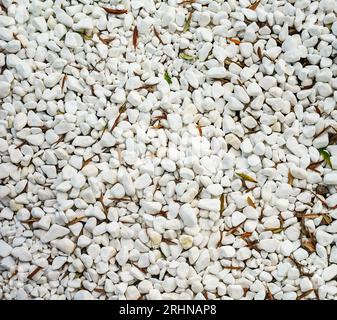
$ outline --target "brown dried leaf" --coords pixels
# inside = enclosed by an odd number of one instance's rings
[[[185,6],[186,5],[195,3],[196,0],[185,0],[177,4]]]
[[[177,245],[177,243],[169,239],[163,238],[162,241],[163,242],[169,245]]]
[[[155,35],[158,39],[161,44],[164,44],[161,38],[159,33],[153,25],[153,28]]]
[[[116,119],[111,129],[112,132],[118,124],[120,120],[121,114],[125,112],[126,110],[126,101],[119,109],[119,114]]]
[[[42,267],[38,266],[27,276],[28,279],[32,279],[41,269],[42,271]]]
[[[225,207],[225,194],[222,194],[220,197],[220,214],[224,211]]]
[[[117,15],[122,14],[126,14],[128,11],[125,9],[115,9],[103,7],[103,8],[107,13],[111,14],[115,14]]]
[[[202,136],[202,128],[199,123],[197,126],[198,131],[200,136]]]
[[[114,37],[111,37],[103,35],[100,34],[98,37],[103,44],[107,45],[111,44],[109,43],[114,40]]]
[[[249,238],[252,234],[252,232],[245,232],[239,236],[241,237],[239,238],[246,239],[244,238]]]
[[[303,240],[302,243],[302,245],[304,248],[305,249],[311,253],[315,252],[316,251],[316,247],[315,243],[312,242],[314,241],[307,240]]]
[[[76,218],[72,220],[65,225],[69,226],[75,224],[78,222],[79,222],[83,219],[87,217],[86,216],[82,216],[77,218]]]
[[[227,38],[229,41],[234,43],[238,45],[242,42],[238,39],[229,37],[230,38]]]
[[[296,298],[296,300],[300,300],[311,294],[314,290],[315,289],[311,289],[309,290],[308,290],[303,293]]]
[[[32,218],[27,220],[21,221],[21,223],[30,224],[34,223],[35,222],[39,221],[39,218]]]
[[[322,164],[325,160],[320,160],[322,161],[314,162],[308,165],[306,169],[307,169],[320,173],[318,170],[316,170],[317,167]]]
[[[262,60],[263,56],[261,47],[258,47],[257,50],[257,54],[260,60]]]
[[[254,202],[251,197],[248,196],[247,198],[247,202],[249,205],[250,206],[256,209],[256,206]]]
[[[138,37],[139,35],[137,26],[135,26],[133,32],[133,45],[135,50],[137,47],[138,41]]]
[[[255,1],[252,5],[251,4],[248,8],[252,10],[256,10],[256,9],[260,3],[261,1],[262,0],[259,0]]]
[[[293,186],[293,182],[294,178],[291,173],[290,169],[289,168],[288,175],[288,184],[292,186]]]
[[[243,268],[242,267],[230,266],[225,266],[222,268],[232,270],[242,270]]]
[[[61,88],[62,92],[64,92],[64,88],[65,84],[66,81],[68,76],[66,75],[68,74],[64,74],[64,75],[61,81]]]
[[[306,214],[300,215],[302,214],[296,214],[298,215],[294,215],[298,218],[305,219],[305,218],[309,219],[313,219],[318,218],[324,216],[321,214]]]

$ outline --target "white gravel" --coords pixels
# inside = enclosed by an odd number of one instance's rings
[[[285,300],[308,299],[333,300],[337,299],[337,89],[337,2],[333,0],[168,0],[103,0],[53,1],[1,0],[0,10],[0,299],[86,299],[208,299]]]

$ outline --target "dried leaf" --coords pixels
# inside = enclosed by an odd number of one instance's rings
[[[170,76],[166,70],[164,74],[164,79],[170,84],[172,84],[172,80]]]
[[[302,215],[296,215],[296,217],[303,219],[307,218],[308,219],[313,219],[318,218],[323,216],[320,214],[304,214]]]
[[[154,90],[156,86],[157,85],[146,84],[142,86],[136,89],[136,90],[140,90],[144,89],[150,92],[154,92]]]
[[[68,74],[64,74],[64,75],[61,82],[61,88],[62,92],[64,92],[64,88],[65,84],[66,81],[68,76],[66,75]]]
[[[177,245],[177,243],[169,239],[163,238],[162,241],[167,244],[170,245]]]
[[[85,216],[81,216],[72,220],[65,225],[69,226],[75,224],[79,222],[85,218],[87,217]]]
[[[249,238],[252,234],[252,232],[245,232],[239,236],[241,237],[239,238],[246,239],[244,238]]]
[[[33,218],[26,220],[20,222],[26,224],[31,224],[35,222],[39,221],[39,218]]]
[[[43,267],[37,266],[27,277],[28,279],[32,279],[42,268]]]
[[[84,40],[92,40],[92,35],[87,35],[86,33],[82,33],[82,38],[83,36]]]
[[[103,35],[99,35],[98,37],[103,44],[107,45],[111,44],[109,43],[114,40],[114,37],[105,36]]]
[[[190,61],[194,59],[194,57],[184,53],[180,53],[179,56],[181,58],[185,60],[186,60]]]
[[[196,0],[185,0],[177,4],[185,6],[186,5],[195,3]]]
[[[220,214],[224,211],[225,207],[225,194],[222,194],[220,197]]]
[[[224,269],[235,270],[242,270],[243,268],[242,267],[228,266],[223,266]]]
[[[292,175],[290,169],[288,172],[288,184],[292,186],[293,184],[294,177]]]
[[[200,136],[202,136],[202,126],[201,128],[200,124],[197,125],[198,131]]]
[[[111,131],[115,129],[115,128],[118,124],[120,120],[120,118],[123,112],[124,113],[126,110],[126,101],[119,109],[119,114],[116,119],[111,129]]]
[[[234,38],[229,37],[231,38],[227,38],[229,41],[234,43],[238,45],[242,42],[238,39]]]
[[[248,196],[247,198],[247,202],[249,205],[250,206],[256,209],[256,206],[254,202],[251,197]]]
[[[159,33],[154,26],[153,28],[155,35],[158,39],[161,44],[164,44],[161,38]]]
[[[311,289],[309,290],[308,290],[303,293],[296,298],[296,300],[300,300],[311,294],[314,290],[315,289]]]
[[[332,219],[330,215],[325,215],[327,214],[323,215],[323,219],[327,225],[331,224],[332,223]]]
[[[302,240],[302,245],[304,248],[305,249],[309,252],[312,253],[316,251],[316,246],[312,241],[308,240],[304,240],[303,242]]]
[[[257,50],[257,54],[260,60],[262,60],[263,56],[261,47],[258,47]]]
[[[183,30],[184,33],[188,31],[189,30],[192,18],[192,12],[190,12],[186,20],[184,25]]]
[[[257,183],[257,181],[255,179],[244,173],[235,173],[244,180],[247,181],[255,183]]]
[[[256,10],[256,9],[260,3],[261,1],[262,0],[259,0],[255,1],[252,5],[251,4],[248,8],[252,10]]]
[[[135,26],[133,32],[133,45],[135,50],[137,48],[138,40],[138,35],[139,35],[137,26]]]
[[[332,167],[331,158],[330,160],[331,155],[330,154],[327,150],[323,149],[318,149],[319,152],[323,158],[330,167]]]
[[[316,168],[326,160],[320,160],[322,161],[314,162],[308,165],[306,169],[307,169],[320,173]]]
[[[103,7],[103,8],[107,13],[111,14],[115,14],[117,15],[122,14],[126,14],[128,11],[125,9],[114,9]]]
[[[274,233],[275,234],[280,233],[285,229],[282,227],[278,227],[280,228],[268,228],[264,230],[269,231],[270,231]]]

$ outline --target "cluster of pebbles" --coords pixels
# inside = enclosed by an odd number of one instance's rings
[[[56,0],[0,0],[0,299],[241,299],[254,300],[337,299],[337,293],[337,15],[336,0]]]

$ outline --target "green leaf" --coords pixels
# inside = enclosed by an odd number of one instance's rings
[[[164,74],[164,79],[170,84],[172,84],[172,80],[170,76],[166,70]]]
[[[93,36],[92,38],[92,35],[88,35],[84,32],[86,31],[80,30],[82,31],[77,31],[77,33],[81,35],[84,40],[92,40]]]
[[[190,60],[188,61],[193,60],[194,60],[194,57],[186,54],[185,53],[181,53],[180,52],[179,57],[185,60]]]
[[[235,173],[244,180],[255,183],[257,183],[257,181],[253,178],[246,174],[242,173]]]
[[[188,31],[189,30],[192,18],[192,13],[191,11],[184,25],[183,31],[184,33]]]
[[[330,156],[331,157],[330,153],[326,150],[324,149],[319,149],[318,148],[319,152],[323,158],[330,167],[332,167]]]

